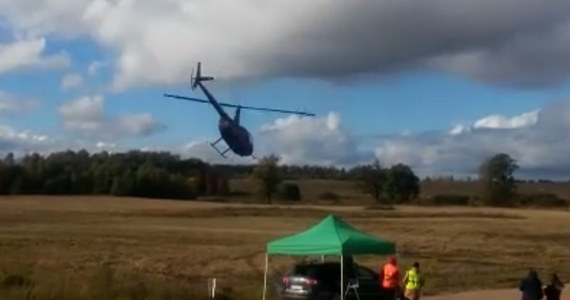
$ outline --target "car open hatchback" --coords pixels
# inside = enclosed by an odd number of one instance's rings
[[[327,300],[340,299],[340,262],[328,262],[316,263],[312,263],[302,263],[294,265],[292,269],[283,277],[280,285],[280,294],[285,299],[293,299],[314,300],[318,299]],[[379,283],[379,274],[359,264],[354,264],[354,268],[350,268],[346,266],[344,274],[345,287],[344,290],[346,293],[346,288],[349,282],[350,278],[355,279],[358,284],[357,292],[360,299],[382,299],[382,290]],[[353,290],[344,299],[357,299]]]

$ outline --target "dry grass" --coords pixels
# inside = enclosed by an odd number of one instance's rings
[[[340,196],[343,203],[362,204],[370,202],[370,197],[361,193],[356,187],[355,183],[350,181],[332,180],[293,180],[289,181],[298,184],[303,198],[303,199],[313,201],[318,200],[320,195],[328,192],[332,192]],[[478,193],[479,187],[476,182],[462,182],[442,181],[422,182],[420,197],[429,197],[440,194],[475,195]],[[517,185],[519,192],[524,194],[533,193],[552,193],[564,199],[570,199],[570,183],[522,183]],[[253,193],[250,191],[255,191],[257,184],[254,180],[247,178],[243,179],[233,179],[230,183],[231,190],[247,193]],[[239,200],[252,201],[251,196]]]
[[[189,293],[200,294],[206,290],[206,277],[218,277],[224,286],[231,286],[243,295],[238,299],[259,299],[266,242],[282,235],[305,229],[332,211],[363,230],[396,241],[402,255],[402,265],[407,266],[414,260],[420,260],[427,275],[428,293],[491,287],[513,286],[528,266],[536,267],[544,272],[557,271],[566,279],[570,277],[570,216],[568,212],[474,208],[432,208],[398,207],[393,211],[367,210],[357,206],[337,208],[316,205],[286,206],[247,205],[94,197],[17,197],[0,199],[0,299],[187,299]],[[271,271],[276,275],[291,263],[292,258],[272,257]],[[376,269],[384,261],[382,257],[357,257],[358,261]],[[32,293],[36,298],[26,298]]]

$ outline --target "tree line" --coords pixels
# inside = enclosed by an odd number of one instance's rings
[[[252,177],[258,180],[260,194],[270,203],[275,193],[285,194],[285,198],[300,199],[300,191],[296,185],[283,182],[292,179],[331,179],[352,181],[362,192],[369,195],[378,203],[389,204],[418,202],[421,191],[421,180],[410,167],[402,163],[384,167],[377,159],[369,164],[359,165],[349,169],[313,166],[291,166],[279,164],[279,157],[272,155],[262,158],[256,165],[212,165],[195,158],[183,158],[168,152],[131,151],[120,153],[92,153],[83,150],[54,152],[48,155],[32,154],[16,159],[11,152],[0,161],[0,194],[53,195],[75,195],[86,194],[181,199],[194,199],[201,196],[221,195],[226,196],[231,194],[229,180],[233,178]],[[537,198],[554,203],[568,203],[550,194],[532,195],[520,195],[517,191],[517,183],[514,174],[519,167],[514,159],[507,154],[499,153],[482,162],[477,180],[479,193],[474,197],[455,195],[438,195],[429,199],[432,203],[465,205],[475,201],[485,205],[509,206],[516,204],[532,204]],[[425,181],[442,180],[455,180],[451,178],[436,179],[430,178]]]
[[[313,166],[291,166],[278,164],[279,158],[273,155],[262,158],[256,165],[211,165],[195,158],[185,158],[166,152],[131,151],[120,153],[110,153],[106,152],[90,153],[85,150],[75,151],[68,150],[49,154],[45,156],[35,153],[16,159],[12,153],[7,154],[0,162],[0,195],[83,195],[87,194],[180,199],[194,199],[199,196],[222,195],[230,195],[229,179],[250,176],[258,179],[261,194],[269,201],[279,187],[283,186],[288,194],[299,194],[298,188],[290,184],[282,185],[283,180],[298,179],[323,179],[354,180],[364,193],[371,193],[378,202],[382,199],[405,199],[419,195],[419,179],[408,166],[400,164],[385,170],[380,167],[377,161],[371,166],[363,165],[348,169]],[[374,177],[380,170],[382,183],[379,191],[373,191],[367,185],[372,183],[370,176]]]
[[[420,180],[409,166],[402,164],[397,164],[387,168],[382,167],[379,161],[375,160],[371,165],[360,165],[353,168],[348,172],[348,178],[354,181],[356,186],[364,193],[373,197],[377,203],[387,204],[390,203],[406,203],[418,197],[420,193]],[[274,155],[270,155],[261,159],[257,166],[253,169],[253,176],[259,180],[260,184],[260,191],[267,201],[271,204],[273,194],[279,191],[279,187],[284,178],[282,171],[278,166],[279,158]],[[282,193],[287,200],[299,200],[300,194],[298,187],[293,184],[287,184],[282,186]]]
[[[517,184],[522,181],[516,179],[514,173],[520,168],[515,159],[504,153],[499,153],[486,159],[480,164],[478,177],[476,181],[478,185],[477,194],[470,196],[445,193],[432,196],[428,198],[419,197],[421,190],[421,183],[420,179],[409,166],[401,163],[384,168],[379,161],[375,160],[372,164],[356,166],[346,173],[347,179],[353,180],[358,188],[364,193],[370,195],[379,204],[417,204],[440,205],[478,205],[507,207],[514,206],[529,206],[570,207],[569,201],[551,193],[532,193],[522,194],[517,191]],[[278,164],[279,158],[275,156],[270,156],[262,159],[258,165],[253,171],[253,175],[260,181],[262,193],[269,203],[274,193],[279,192],[279,186],[283,179]],[[298,200],[300,196],[299,190],[294,184],[282,185],[282,192],[285,198],[292,200]],[[447,178],[450,182],[454,181],[453,177]],[[434,179],[426,179],[427,182]]]
[[[157,198],[193,199],[200,195],[204,195],[225,193],[229,190],[228,183],[229,178],[223,171],[212,168],[200,160],[194,159],[183,159],[166,152],[153,152],[133,151],[122,153],[110,154],[106,152],[91,154],[84,150],[76,152],[72,151],[62,151],[43,156],[36,154],[27,155],[17,160],[10,152],[0,163],[0,194],[55,195],[74,195],[85,194],[127,196]]]

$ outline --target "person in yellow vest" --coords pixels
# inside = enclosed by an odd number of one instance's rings
[[[420,271],[418,262],[413,263],[413,267],[406,271],[404,278],[403,277],[404,295],[405,299],[412,300],[420,300],[421,291],[423,287],[425,282],[423,276]]]

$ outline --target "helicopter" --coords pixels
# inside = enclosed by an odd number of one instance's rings
[[[253,139],[251,134],[244,126],[240,124],[240,113],[242,109],[276,112],[309,116],[315,116],[315,114],[306,112],[267,108],[238,105],[230,104],[217,101],[213,95],[207,89],[202,82],[216,80],[211,76],[203,76],[201,72],[201,62],[197,62],[196,74],[192,70],[191,81],[191,89],[194,90],[199,87],[208,99],[208,100],[196,98],[164,93],[165,97],[189,101],[204,103],[210,103],[218,113],[220,117],[218,124],[218,128],[221,136],[213,143],[209,143],[212,148],[218,152],[223,158],[227,158],[226,153],[231,150],[235,154],[242,157],[252,157],[256,159],[253,153],[254,152]],[[232,118],[224,111],[223,107],[232,107],[236,108],[234,117]],[[216,146],[222,139],[228,146],[223,152]]]

